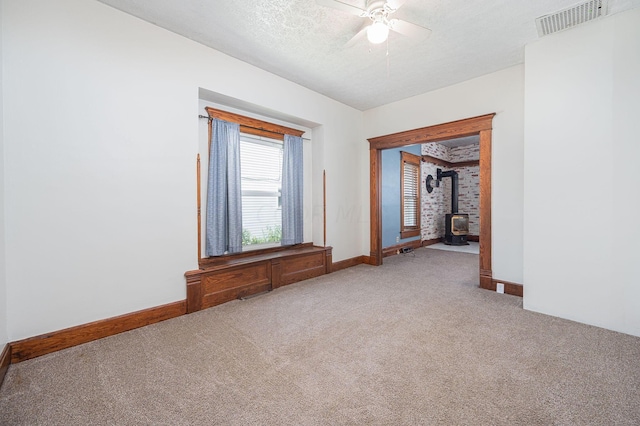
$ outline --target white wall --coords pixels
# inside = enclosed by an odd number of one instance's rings
[[[640,336],[640,257],[637,245],[640,240],[640,229],[636,212],[639,204],[640,157],[640,9],[630,11],[544,38],[526,47],[525,145],[524,240],[524,308]]]
[[[517,283],[523,283],[522,271],[523,159],[524,81],[523,66],[516,66],[452,86],[366,111],[364,115],[365,138],[369,138],[496,112],[493,120],[492,149],[492,268],[494,278]]]
[[[0,0],[0,352],[8,341],[7,323],[6,277],[5,268],[6,267],[5,256],[5,220],[4,185],[5,181],[4,176],[5,171],[4,158],[4,121],[2,96],[3,92],[3,56],[2,52],[4,51],[2,31],[3,25],[3,4]]]
[[[198,105],[199,87],[321,125],[313,130],[314,209],[322,204],[322,192],[317,190],[323,169],[327,168],[328,243],[335,245],[334,261],[361,255],[362,226],[353,226],[369,208],[351,194],[361,191],[362,159],[368,148],[362,140],[362,113],[280,78],[92,0],[4,0],[3,18],[5,191],[8,322],[8,339],[14,340],[184,299],[185,291],[184,271],[196,268],[195,160],[198,149]],[[316,244],[323,231],[314,227],[313,234]]]
[[[327,237],[327,245],[334,247],[333,254],[333,262],[362,255],[364,253],[369,253],[369,249],[363,251],[362,241],[369,232],[369,207],[368,200],[361,199],[357,195],[368,191],[368,185],[362,186],[362,175],[369,172],[368,161],[368,145],[362,137],[362,113],[352,114],[346,117],[341,117],[341,110],[337,109],[331,113],[333,120],[348,121],[347,126],[324,126],[322,135],[324,142],[321,151],[323,166],[326,171],[327,211],[326,215]],[[314,146],[320,135],[314,132],[313,139]],[[313,155],[314,164],[318,153],[314,150]],[[353,142],[346,144],[341,142],[348,141]],[[322,203],[316,203],[319,207]]]

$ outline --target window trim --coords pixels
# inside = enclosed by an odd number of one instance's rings
[[[217,119],[240,124],[240,132],[279,140],[284,140],[284,134],[302,137],[304,131],[249,117],[209,107],[204,107],[211,119]],[[211,132],[211,120],[209,122],[209,132]],[[209,134],[209,140],[211,139]]]
[[[401,152],[401,163],[400,178],[401,182],[400,187],[400,204],[401,208],[400,225],[400,235],[402,239],[419,236],[421,232],[421,213],[420,209],[421,203],[421,156],[402,151]],[[416,182],[417,192],[415,226],[406,226],[405,223],[405,172],[405,163],[417,167]]]

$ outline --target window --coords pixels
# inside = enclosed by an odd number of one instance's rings
[[[283,146],[282,142],[274,139],[260,138],[241,133],[240,139],[242,203],[242,244],[243,248],[257,248],[280,243],[282,231],[282,216],[281,201]]]
[[[420,165],[421,157],[416,155],[401,151],[401,238],[415,237],[420,235]]]
[[[300,244],[303,239],[303,155],[302,136],[304,131],[209,107],[205,107],[209,117],[208,137],[209,153],[207,173],[206,218],[204,232],[198,243],[199,264],[219,256],[241,256],[243,251],[252,250],[267,252],[277,250],[280,246]],[[198,193],[198,231],[202,232],[202,210],[199,188]],[[198,160],[198,182],[200,186],[200,160]],[[205,258],[201,257],[203,242],[205,246]],[[215,129],[213,123],[217,119]]]

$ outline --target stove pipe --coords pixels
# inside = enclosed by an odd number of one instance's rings
[[[437,170],[437,180],[440,181],[444,177],[450,177],[452,182],[451,208],[451,214],[458,213],[458,173],[452,170],[444,172],[439,168]]]

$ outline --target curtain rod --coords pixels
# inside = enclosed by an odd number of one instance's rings
[[[213,120],[214,118],[209,116],[201,115],[197,116],[202,119],[206,119],[209,121]],[[265,129],[260,128],[246,125],[241,125],[244,127],[246,127],[257,130],[262,130],[264,131]],[[304,138],[301,139],[309,141],[312,139],[302,137]],[[275,133],[280,134],[279,132],[272,132],[270,133]]]

